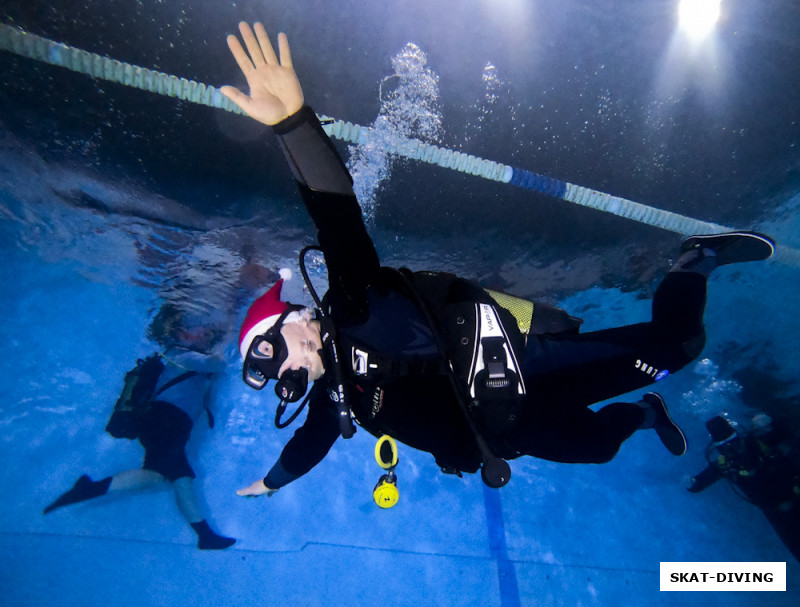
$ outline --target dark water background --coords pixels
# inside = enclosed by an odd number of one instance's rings
[[[443,131],[440,144],[658,207],[736,227],[752,226],[798,185],[798,45],[795,29],[800,10],[792,2],[727,2],[714,49],[670,51],[676,31],[675,2],[492,2],[488,1],[387,3],[383,2],[98,2],[5,2],[2,11],[4,22],[97,53],[215,85],[241,80],[223,42],[239,20],[263,20],[270,31],[286,30],[293,45],[295,63],[310,102],[319,113],[369,125],[379,112],[378,83],[391,72],[390,58],[411,40],[427,54],[431,69],[438,74]],[[34,142],[45,158],[70,157],[95,167],[108,177],[127,175],[199,212],[243,219],[275,211],[261,202],[262,197],[293,198],[293,186],[275,148],[259,129],[246,119],[71,74],[3,54],[2,119],[17,136]],[[381,192],[375,223],[379,235],[423,238],[472,235],[478,246],[487,229],[502,233],[504,241],[541,256],[575,257],[596,247],[612,249],[633,239],[650,243],[641,254],[664,255],[674,243],[652,228],[643,235],[627,222],[534,195],[416,165],[400,168]],[[481,76],[488,62],[497,67],[496,99],[490,104]],[[625,281],[631,268],[607,269]],[[294,222],[304,221],[300,212],[290,214]]]

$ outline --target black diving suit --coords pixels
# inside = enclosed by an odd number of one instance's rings
[[[634,403],[614,403],[594,412],[589,405],[650,384],[683,367],[699,354],[704,342],[702,319],[707,279],[694,273],[670,273],[655,294],[652,322],[583,334],[579,333],[579,320],[552,306],[535,304],[530,334],[523,335],[514,316],[476,283],[446,273],[416,272],[382,267],[353,192],[351,177],[312,110],[306,107],[273,127],[297,181],[308,212],[315,225],[327,266],[329,289],[325,300],[337,334],[351,411],[358,424],[377,437],[386,433],[410,447],[431,453],[444,472],[477,472],[482,458],[456,392],[469,409],[474,423],[496,454],[509,460],[525,454],[560,462],[606,462],[614,456],[621,445],[644,421],[643,409]],[[306,473],[323,459],[340,434],[336,407],[325,389],[329,372],[313,386],[306,421],[293,435],[263,483],[276,490]]]

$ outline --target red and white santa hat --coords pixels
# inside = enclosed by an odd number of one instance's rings
[[[281,279],[264,294],[254,301],[247,313],[239,333],[239,349],[241,357],[245,359],[254,338],[265,333],[272,327],[287,308],[287,304],[280,299],[282,286],[285,280],[290,280],[292,275],[291,270],[285,268],[280,270]]]

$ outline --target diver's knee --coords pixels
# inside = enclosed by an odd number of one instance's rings
[[[613,441],[607,441],[602,444],[596,444],[589,451],[585,451],[575,463],[600,464],[604,464],[608,463],[614,459],[618,453],[621,447],[621,443],[617,443]]]
[[[176,491],[189,491],[193,490],[193,483],[194,479],[189,476],[182,476],[170,482]]]
[[[702,353],[706,342],[705,332],[701,331],[699,334],[683,342],[682,347],[682,352],[689,360],[687,363],[696,358]]]

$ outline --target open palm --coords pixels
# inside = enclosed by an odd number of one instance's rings
[[[247,50],[243,48],[237,37],[232,35],[227,38],[228,45],[250,88],[250,94],[246,95],[235,87],[223,86],[220,91],[251,117],[267,125],[274,125],[296,112],[303,106],[304,98],[301,86],[293,67],[288,39],[282,32],[278,37],[280,61],[276,55],[263,25],[259,23],[254,24],[255,34],[247,23],[240,23],[239,29]]]

